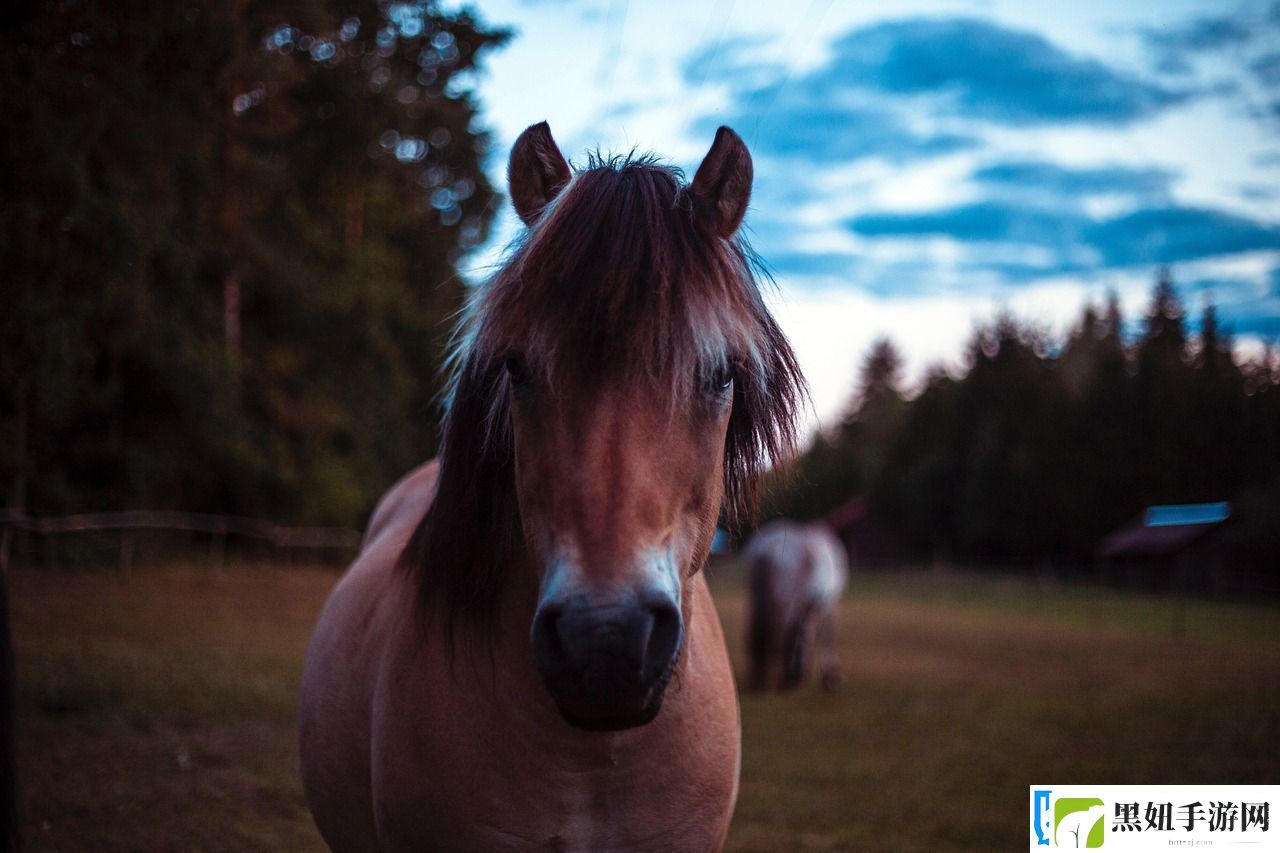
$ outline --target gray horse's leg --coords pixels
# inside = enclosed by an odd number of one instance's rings
[[[815,611],[813,607],[808,606],[793,625],[788,626],[783,649],[783,674],[781,689],[790,689],[798,686],[805,680],[808,661],[808,650],[812,622]]]
[[[750,615],[747,642],[751,670],[749,682],[750,690],[764,690],[767,685],[767,673],[771,647],[770,614],[761,602],[752,602]]]
[[[833,691],[840,685],[843,679],[838,655],[836,631],[836,608],[839,602],[833,602],[824,608],[817,625],[817,644],[820,651],[822,685],[829,691]]]

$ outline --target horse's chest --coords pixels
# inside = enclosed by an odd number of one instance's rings
[[[413,791],[397,797],[383,790],[380,830],[403,843],[403,849],[590,851],[669,849],[686,849],[690,839],[669,834],[681,829],[680,811],[672,798],[684,786],[659,767],[596,767],[576,770],[546,767],[505,750],[493,741],[464,755],[452,749],[441,750],[438,760],[411,773]]]
[[[725,732],[722,745],[711,735],[689,749],[673,749],[670,741],[639,729],[611,740],[604,734],[595,749],[551,750],[519,730],[476,716],[465,727],[430,714],[418,717],[416,733],[387,731],[386,748],[375,753],[374,792],[381,847],[388,849],[599,851],[706,850],[715,848],[728,819],[736,777],[736,730]]]

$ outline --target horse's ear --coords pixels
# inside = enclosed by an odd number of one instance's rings
[[[742,139],[730,128],[722,125],[717,131],[712,147],[697,170],[691,186],[691,192],[698,203],[698,212],[712,232],[722,238],[730,238],[738,229],[745,215],[750,196],[753,177],[753,167],[750,155]]]
[[[521,220],[528,226],[536,222],[543,209],[569,182],[571,175],[570,168],[553,139],[548,123],[544,121],[529,127],[518,138],[511,152],[508,167],[509,188],[514,207]]]

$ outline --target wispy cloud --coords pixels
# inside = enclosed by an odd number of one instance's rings
[[[738,91],[748,90],[775,83],[785,77],[787,69],[782,63],[761,58],[759,51],[769,45],[770,39],[763,36],[735,36],[720,40],[716,40],[700,46],[684,62],[681,70],[684,82],[691,87],[697,88],[709,83],[725,84]]]
[[[951,153],[979,145],[976,138],[965,134],[923,132],[911,129],[895,111],[872,105],[842,104],[837,100],[800,93],[774,105],[766,116],[760,118],[751,107],[764,98],[752,97],[726,114],[707,118],[695,124],[695,131],[705,135],[721,123],[728,123],[746,134],[757,152],[812,164],[846,163],[874,156],[892,162],[904,162]]]
[[[1083,233],[1085,241],[1098,250],[1105,264],[1119,266],[1143,263],[1172,263],[1251,251],[1280,249],[1280,229],[1244,217],[1210,209],[1171,206],[1139,210],[1123,216],[1095,223]]]
[[[1130,195],[1148,197],[1164,197],[1168,195],[1172,181],[1178,176],[1173,170],[1153,167],[1139,168],[1117,165],[1090,167],[1071,167],[1045,161],[1009,161],[989,164],[975,171],[972,176],[973,180],[988,187],[1001,188],[1020,193],[1032,192],[1047,193],[1066,198],[1077,198],[1082,195]]]
[[[1045,248],[1053,248],[1065,255],[1071,248],[1081,242],[1081,235],[1090,223],[1086,216],[1073,211],[986,200],[939,210],[906,213],[888,212],[863,214],[848,220],[850,229],[861,236],[898,238],[936,236],[947,237],[960,242],[983,243],[1013,243]]]
[[[1251,251],[1280,249],[1280,229],[1218,210],[1173,206],[1146,208],[1110,218],[1093,218],[1076,209],[1043,207],[993,201],[981,202],[921,213],[869,213],[852,218],[847,224],[852,231],[866,237],[916,238],[941,236],[963,243],[1000,243],[1050,251],[1055,266],[1045,268],[1045,273],[1068,273],[1090,268],[1172,263]]]
[[[1270,340],[1280,340],[1280,266],[1274,266],[1264,280],[1228,277],[1214,277],[1189,280],[1183,287],[1184,291],[1209,302],[1213,303],[1226,331],[1233,334],[1257,335]]]
[[[1070,122],[1123,124],[1151,116],[1192,96],[1191,90],[1168,88],[1116,70],[1099,60],[1070,53],[1038,34],[1009,28],[977,18],[950,19],[915,19],[884,23],[852,31],[833,45],[834,61],[812,77],[815,85],[872,88],[895,94],[941,96],[936,106],[960,116],[1016,126]]]
[[[1253,36],[1253,28],[1238,16],[1210,16],[1197,18],[1175,27],[1155,28],[1145,28],[1142,32],[1143,39],[1156,57],[1158,68],[1165,73],[1182,74],[1191,72],[1194,66],[1190,60],[1193,55],[1236,47],[1251,40]]]
[[[1116,131],[1186,105],[1206,90],[1203,83],[1161,84],[1066,49],[1042,35],[978,18],[922,18],[890,21],[856,28],[834,39],[824,62],[790,80],[781,66],[762,57],[763,40],[738,38],[697,52],[684,64],[685,79],[719,84],[731,98],[728,111],[693,122],[704,135],[713,123],[727,121],[746,133],[756,151],[786,170],[814,175],[873,158],[899,171],[944,156],[969,153],[983,157],[960,183],[962,201],[920,209],[864,209],[852,216],[837,189],[826,201],[846,208],[840,226],[853,243],[844,248],[818,248],[812,236],[814,218],[772,214],[762,225],[763,244],[776,272],[792,280],[828,282],[843,279],[868,293],[944,291],[956,284],[1018,288],[1046,279],[1076,276],[1089,281],[1104,271],[1280,249],[1280,230],[1270,223],[1212,207],[1178,203],[1173,194],[1181,173],[1168,167],[1119,163],[1069,165],[1047,158],[997,158],[991,134],[1042,132],[1046,129],[1090,127]],[[1159,32],[1160,45],[1169,50],[1212,50],[1250,36],[1231,18],[1200,20]]]
[[[704,134],[711,124],[727,122],[746,131],[762,152],[813,162],[847,162],[872,156],[901,163],[979,147],[979,127],[969,127],[974,122],[1018,127],[1070,123],[1118,125],[1148,117],[1192,97],[1190,89],[1173,89],[1123,73],[1096,59],[1073,55],[1040,35],[973,18],[899,20],[856,29],[834,40],[827,63],[791,79],[782,65],[759,54],[764,42],[757,38],[739,38],[700,48],[684,64],[683,77],[691,86],[712,83],[727,87],[732,101],[728,110],[695,123],[695,131]]]
[[[1248,114],[1273,131],[1280,128],[1280,53],[1275,49],[1280,40],[1280,1],[1268,4],[1248,3],[1239,8],[1192,19],[1176,26],[1143,28],[1138,32],[1153,58],[1155,69],[1164,74],[1186,77],[1198,71],[1206,60],[1217,61],[1218,81],[1211,91],[1214,95],[1241,100]]]
[[[1258,57],[1250,63],[1250,68],[1262,84],[1269,86],[1275,86],[1280,87],[1280,51],[1265,54]]]
[[[768,269],[775,274],[806,277],[845,277],[854,281],[863,271],[866,261],[853,253],[780,251],[767,254],[765,259]]]

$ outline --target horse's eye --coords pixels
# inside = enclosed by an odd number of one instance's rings
[[[512,383],[517,386],[526,386],[530,380],[530,372],[526,360],[519,352],[511,351],[504,357],[504,367]]]
[[[714,394],[720,395],[726,393],[732,386],[734,379],[734,373],[732,368],[728,365],[722,365],[709,377],[708,386],[708,390]]]

